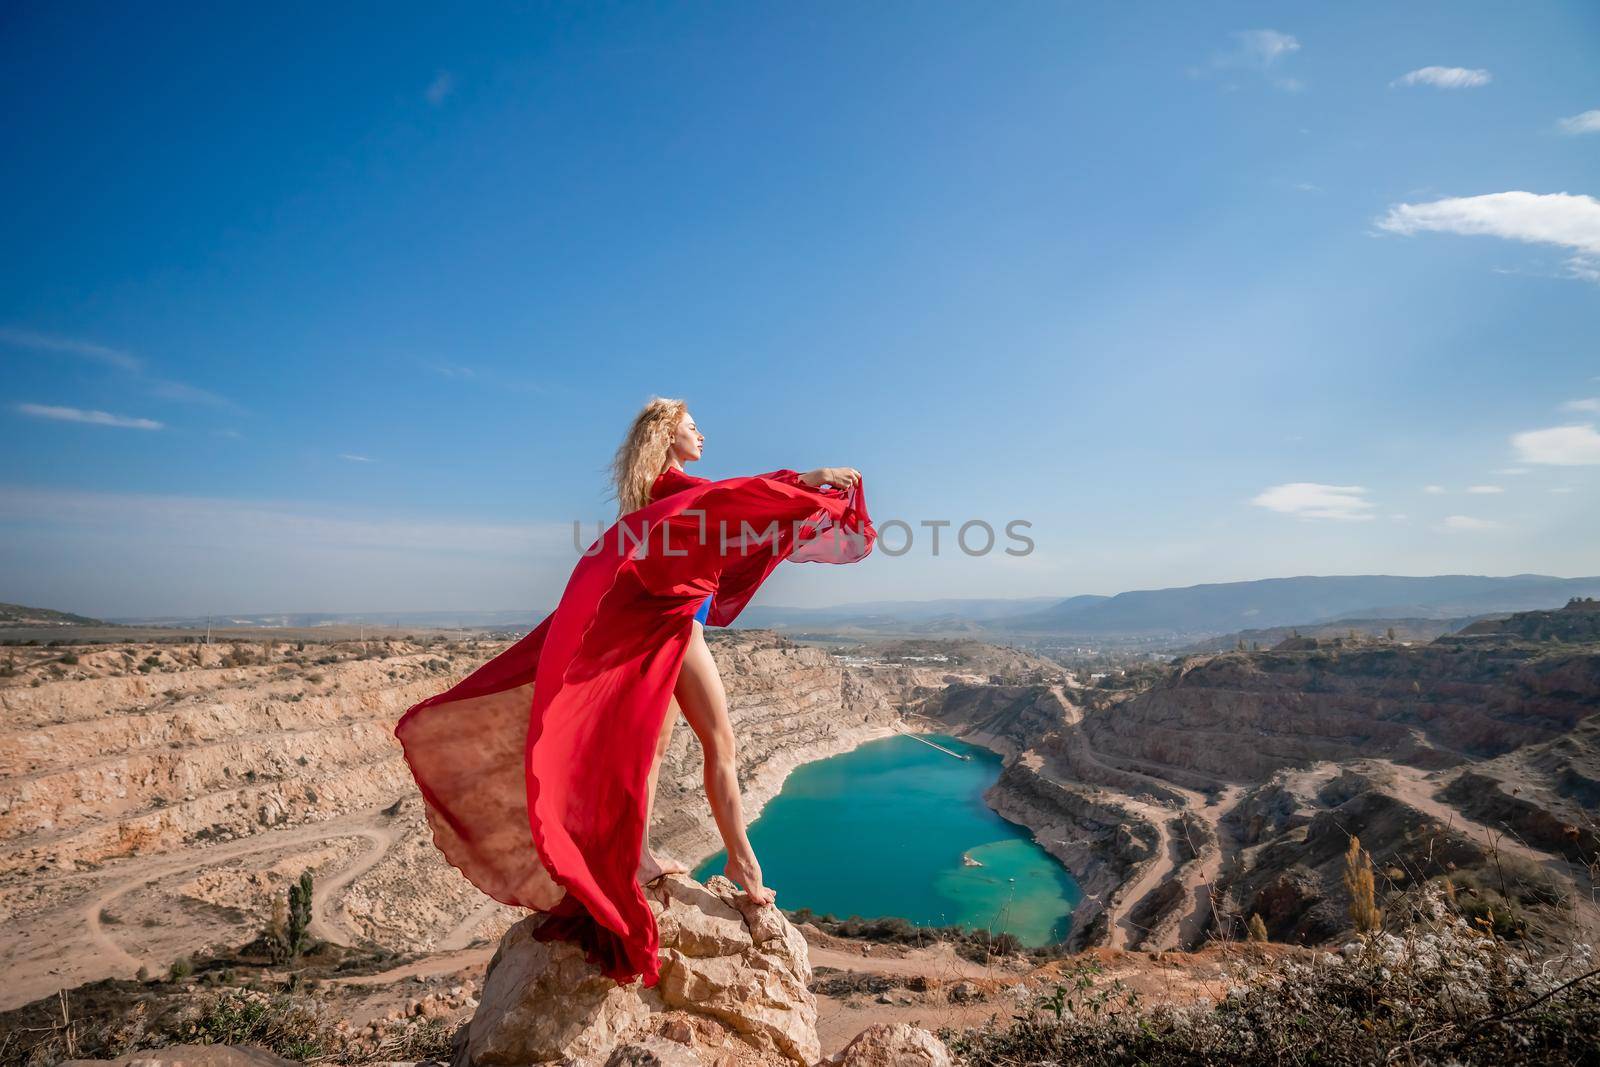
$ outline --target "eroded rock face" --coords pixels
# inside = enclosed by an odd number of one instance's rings
[[[1497,906],[1535,912],[1528,926],[1553,944],[1587,940],[1600,923],[1589,865],[1597,839],[1590,818],[1600,790],[1600,646],[1593,642],[1600,606],[1582,601],[1558,612],[1533,612],[1422,644],[1380,640],[1288,640],[1272,650],[1185,656],[1164,678],[1139,691],[1105,692],[1068,684],[952,685],[918,707],[921,713],[1006,756],[1005,770],[984,797],[998,813],[1033,830],[1036,841],[1072,871],[1084,892],[1068,942],[1074,947],[1192,948],[1219,926],[1237,937],[1250,914],[1261,914],[1273,938],[1314,943],[1338,937],[1349,925],[1341,876],[1349,835],[1357,834],[1387,878],[1391,868],[1404,878],[1449,874],[1503,887],[1507,853],[1528,871],[1523,884],[1544,887]]]
[[[489,969],[480,1005],[458,1058],[458,1067],[501,1067],[558,1061],[597,1066],[609,1063],[814,1063],[821,1058],[816,1031],[816,1003],[808,988],[812,975],[805,940],[774,907],[754,907],[725,877],[713,877],[705,885],[675,875],[651,889],[660,935],[661,981],[651,990],[636,982],[623,986],[599,974],[577,947],[565,942],[540,942],[532,935],[543,918],[536,916],[520,922],[506,935]]]

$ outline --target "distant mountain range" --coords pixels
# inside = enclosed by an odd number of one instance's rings
[[[1242,629],[1321,624],[1346,619],[1444,619],[1504,612],[1560,608],[1573,596],[1593,596],[1600,591],[1600,577],[1566,578],[1526,574],[1506,577],[1451,575],[1424,577],[1386,576],[1306,576],[1122,593],[1090,604],[1076,597],[1040,611],[1007,616],[1003,621],[1006,631],[1068,634],[1227,633]]]
[[[960,600],[867,603],[822,609],[750,608],[740,620],[741,625],[791,629],[902,633],[977,632],[996,637],[1208,636],[1279,627],[1316,626],[1347,620],[1461,620],[1496,613],[1561,608],[1570,598],[1600,594],[1600,577],[1564,578],[1530,574],[1502,577],[1455,575],[1423,577],[1387,576],[1307,576],[1126,592],[1112,596],[1079,595],[1062,599]]]
[[[1600,596],[1600,577],[1569,578],[1524,574],[1505,577],[1450,575],[1419,577],[1377,575],[1292,577],[1126,592],[1111,596],[992,598],[874,601],[823,608],[749,606],[739,620],[739,627],[850,634],[979,634],[991,637],[1204,637],[1280,627],[1312,627],[1348,620],[1468,620],[1475,616],[1562,607],[1570,598]],[[257,613],[212,616],[212,626],[298,628],[357,625],[520,630],[536,624],[549,609],[491,611],[356,613]],[[90,623],[84,617],[0,604],[0,625],[65,625]],[[182,628],[205,627],[206,616],[111,619],[113,623]]]

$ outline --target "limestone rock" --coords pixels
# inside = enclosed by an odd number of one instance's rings
[[[840,1053],[825,1062],[833,1067],[951,1067],[952,1060],[946,1047],[935,1035],[924,1029],[906,1024],[889,1025],[879,1023],[861,1032]]]
[[[651,990],[636,982],[623,986],[599,974],[576,946],[561,941],[540,942],[532,935],[543,917],[525,919],[510,930],[490,966],[480,1003],[457,1057],[458,1067],[503,1067],[557,1061],[588,1067],[658,1064],[668,1067],[745,1062],[815,1063],[820,1059],[814,999],[808,988],[812,975],[805,941],[774,907],[756,907],[724,877],[713,877],[705,885],[676,875],[658,882],[650,891],[660,934],[661,979]]]
[[[704,1067],[705,1062],[688,1046],[660,1037],[652,1035],[617,1047],[606,1062],[605,1067]]]
[[[961,981],[951,986],[947,992],[947,1000],[952,1003],[966,1003],[984,1000],[984,993],[977,985],[969,981]]]
[[[815,1029],[817,1007],[808,987],[812,977],[807,947],[802,937],[774,906],[757,907],[725,877],[713,876],[704,886],[677,877],[665,880],[667,902],[662,912],[671,922],[662,926],[660,997],[667,1006],[696,1011],[714,1017],[760,1049],[774,1051],[795,1062],[809,1064],[821,1057]],[[707,937],[711,929],[721,934],[731,929],[741,931],[743,937]],[[669,924],[675,938],[668,942]]]
[[[599,1063],[620,1043],[623,1035],[647,1017],[652,1009],[638,993],[607,978],[584,960],[582,950],[568,942],[540,942],[532,936],[541,920],[537,917],[518,922],[506,935],[488,969],[480,1005],[471,1022],[465,1049],[465,1062],[472,1065],[522,1065],[570,1058]]]

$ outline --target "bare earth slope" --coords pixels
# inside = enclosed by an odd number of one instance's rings
[[[1188,657],[1161,683],[1134,695],[1050,686],[953,686],[929,699],[920,710],[931,719],[1015,756],[988,798],[1001,814],[1032,827],[1041,843],[1073,870],[1087,891],[1072,932],[1075,943],[1148,948],[1193,947],[1210,934],[1241,935],[1246,918],[1259,912],[1274,938],[1316,944],[1348,929],[1339,879],[1350,835],[1358,835],[1393,886],[1446,873],[1522,932],[1559,942],[1600,928],[1594,889],[1597,736],[1593,716],[1600,711],[1600,643],[1590,640],[1595,608],[1579,601],[1563,612],[1529,613],[1420,646],[1375,640],[1289,640],[1273,650]]]

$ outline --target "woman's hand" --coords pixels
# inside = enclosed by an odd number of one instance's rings
[[[819,488],[826,483],[838,488],[848,490],[853,488],[861,478],[860,472],[854,468],[844,467],[825,467],[812,470],[800,476],[800,481],[813,488]]]

